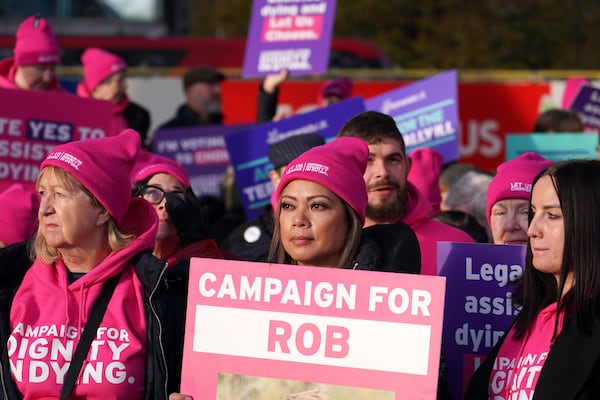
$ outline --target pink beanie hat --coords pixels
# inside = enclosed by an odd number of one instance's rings
[[[324,82],[321,88],[319,96],[319,103],[321,103],[324,98],[328,96],[337,96],[342,100],[346,100],[352,96],[352,92],[353,86],[352,82],[348,77],[343,77]]]
[[[186,188],[190,186],[189,174],[178,162],[169,158],[146,151],[142,150],[139,155],[132,176],[131,183],[134,184],[149,178],[154,175],[160,173],[165,173],[170,175],[177,179]]]
[[[0,241],[7,245],[28,240],[33,236],[39,203],[39,197],[34,187],[17,183],[12,185],[0,194],[0,225],[3,227],[0,230]]]
[[[438,152],[431,148],[420,148],[412,151],[409,156],[412,163],[408,175],[408,181],[412,183],[418,190],[426,196],[432,206],[436,211],[440,211],[441,196],[439,184],[439,177],[441,172],[443,161],[443,156]]]
[[[123,71],[127,69],[127,65],[123,59],[115,54],[106,51],[101,49],[92,47],[85,50],[81,56],[81,60],[83,67],[84,82],[89,91],[91,92],[104,80],[115,73]]]
[[[553,163],[552,160],[546,159],[534,152],[526,152],[511,160],[504,162],[498,166],[496,174],[490,183],[487,191],[486,212],[488,223],[490,222],[490,218],[492,206],[498,201],[508,199],[520,199],[529,200],[530,195],[534,178],[545,168]]]
[[[40,169],[49,166],[54,166],[64,170],[74,177],[90,191],[106,209],[119,225],[127,210],[131,199],[130,175],[141,146],[141,137],[135,130],[127,129],[117,136],[80,140],[56,146],[42,163]]]
[[[313,147],[289,163],[275,192],[274,199],[278,204],[282,191],[288,183],[294,180],[308,180],[324,186],[345,201],[358,215],[360,219],[364,224],[367,201],[367,190],[363,176],[368,161],[369,153],[367,144],[361,139],[353,137],[340,137],[324,145]]]
[[[16,33],[16,42],[14,52],[15,64],[18,66],[23,66],[39,64],[57,64],[60,62],[61,52],[51,27],[44,18],[31,16],[24,20],[19,26]]]

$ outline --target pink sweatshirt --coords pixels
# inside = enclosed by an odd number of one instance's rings
[[[156,212],[147,202],[134,200],[123,225],[139,220],[136,239],[123,250],[110,253],[103,262],[72,284],[68,284],[66,267],[60,260],[50,266],[36,260],[25,276],[15,296],[10,316],[11,332],[8,342],[8,353],[14,380],[25,399],[58,398],[68,366],[94,303],[107,279],[123,271],[83,366],[72,394],[75,398],[96,399],[138,399],[142,397],[144,386],[146,351],[146,323],[144,307],[143,288],[130,261],[132,256],[143,250],[152,249],[157,228]]]
[[[552,341],[557,313],[557,303],[553,303],[541,311],[524,339],[518,340],[514,338],[514,330],[511,330],[501,347],[495,360],[490,377],[489,396],[496,400],[523,399],[532,399],[538,379],[549,352]],[[557,336],[560,332],[564,317],[564,312],[560,312],[559,318]]]
[[[411,227],[415,233],[419,242],[421,254],[421,274],[428,275],[437,275],[437,243],[441,241],[473,243],[475,242],[468,234],[459,229],[433,219],[437,214],[426,197],[411,183],[407,181],[406,188],[408,192],[407,213],[401,221],[405,223]]]

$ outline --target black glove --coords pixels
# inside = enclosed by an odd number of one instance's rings
[[[171,192],[166,192],[166,209],[170,218],[175,226],[179,236],[180,242],[182,248],[188,245],[204,239],[208,236],[206,234],[207,222],[208,220],[205,212],[201,204],[191,188],[187,188],[184,192],[184,200],[181,196]]]

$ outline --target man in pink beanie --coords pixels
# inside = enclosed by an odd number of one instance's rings
[[[31,90],[64,92],[56,77],[56,67],[61,57],[61,51],[51,27],[44,18],[36,16],[27,18],[20,24],[16,33],[16,42],[14,50],[14,57],[3,60],[0,64],[0,88]]]
[[[126,91],[126,85],[125,81],[127,68],[126,62],[117,55],[99,48],[92,47],[85,50],[81,57],[84,80],[77,85],[77,94],[81,97],[110,101],[112,105],[111,135],[116,135],[125,129],[130,128],[135,130],[141,135],[143,144],[146,140],[150,124],[150,113],[143,107],[129,100]]]
[[[37,211],[39,204],[39,196],[33,187],[17,183],[12,185],[0,194],[0,247],[15,243],[26,241],[32,237],[35,231],[35,224],[37,220]]]
[[[544,158],[533,152],[526,152],[515,158],[500,164],[495,175],[488,188],[486,203],[486,213],[494,244],[526,244],[528,223],[529,199],[532,188],[532,183],[537,174],[550,165],[552,161]]]

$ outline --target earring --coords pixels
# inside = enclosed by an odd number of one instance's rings
[[[96,225],[100,226],[102,223],[102,221],[101,220],[97,220],[96,223]]]

